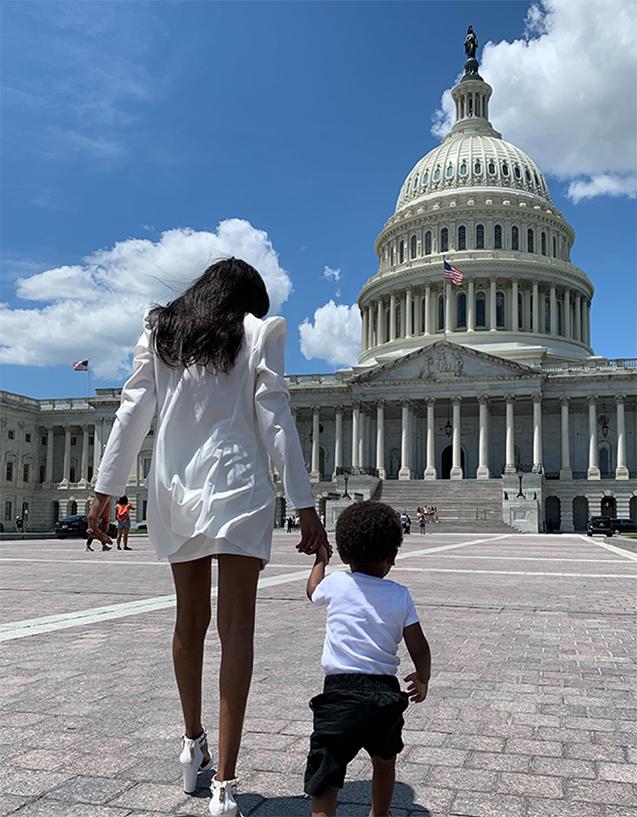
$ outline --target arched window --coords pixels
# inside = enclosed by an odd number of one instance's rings
[[[560,298],[557,301],[557,331],[558,335],[563,335],[563,302]]]
[[[433,176],[433,181],[437,182],[438,181],[440,180],[441,172],[439,164],[435,169]]]
[[[530,172],[528,168],[526,168],[525,171],[525,176],[527,183],[531,184],[531,176]]]
[[[533,172],[535,173],[533,174],[536,187],[539,188],[540,188],[539,178],[538,177],[537,173]]]
[[[423,174],[422,183],[423,187],[424,187],[428,184],[429,178],[429,172],[427,171]]]
[[[534,252],[534,232],[532,228],[528,228],[527,233],[527,250],[530,254]]]
[[[442,294],[438,296],[437,325],[438,331],[444,331],[445,317],[444,312],[445,300]]]
[[[521,179],[521,171],[520,166],[516,164],[514,167],[514,174],[516,179],[519,180]]]
[[[457,250],[466,250],[466,227],[462,224],[458,229]]]
[[[440,238],[440,252],[447,252],[449,248],[449,237],[448,228],[445,227],[441,229]]]
[[[570,305],[570,337],[574,337],[575,323],[575,304],[573,300],[571,300]]]
[[[486,293],[483,291],[478,291],[476,295],[476,328],[486,328]]]
[[[471,96],[469,96],[468,99],[468,115],[471,116],[473,115],[473,101]]]
[[[501,169],[503,177],[508,177],[509,175],[509,170],[508,163],[504,162]]]
[[[524,323],[523,304],[524,302],[522,293],[518,293],[517,302],[518,300],[517,307],[517,313],[518,329],[522,331]]]
[[[476,227],[476,249],[484,249],[484,225],[478,224]]]
[[[417,252],[417,239],[415,235],[411,237],[410,246],[410,254],[412,259],[416,258]]]
[[[395,264],[395,248],[393,245],[391,248],[391,265],[394,266]]]
[[[467,324],[466,321],[466,296],[464,292],[459,292],[456,299],[456,329],[466,329]]]
[[[384,336],[385,342],[391,341],[390,326],[391,322],[390,315],[390,310],[385,308],[385,329]]]
[[[446,177],[450,179],[451,178],[452,178],[454,174],[453,171],[453,167],[452,163],[449,163],[446,170]]]
[[[551,317],[550,302],[550,298],[547,294],[544,301],[544,332],[548,334],[550,333],[550,329],[551,323],[550,324]]]
[[[432,234],[430,230],[425,233],[425,250],[424,248],[425,255],[431,254],[432,250]]]
[[[395,308],[395,314],[396,338],[402,338],[402,314],[401,305],[397,304]]]
[[[463,160],[460,165],[459,170],[459,174],[461,177],[465,177],[467,175],[468,169],[466,160]]]
[[[505,328],[505,297],[503,292],[499,291],[496,294],[496,326],[499,330]]]
[[[414,335],[417,334],[416,311],[415,304],[415,300],[412,298],[410,310],[411,314],[411,322],[412,332]]]
[[[519,230],[517,226],[513,226],[511,232],[511,242],[512,250],[519,250]]]
[[[415,191],[418,185],[419,178],[418,174],[414,177],[412,185],[412,191]]]
[[[474,174],[477,175],[481,175],[482,171],[481,161],[477,158],[474,163]]]
[[[541,237],[541,253],[542,255],[546,255],[547,253],[546,238],[546,233],[542,230]]]
[[[77,502],[73,500],[69,503],[67,508],[69,516],[70,515],[76,515],[77,513]]]
[[[494,249],[502,249],[502,228],[500,224],[496,224],[494,227]]]
[[[399,263],[403,263],[405,259],[405,244],[404,240],[401,240],[399,246]]]
[[[490,160],[488,164],[488,171],[490,175],[495,175],[496,171],[496,165],[494,161]]]
[[[612,476],[611,471],[611,452],[609,442],[604,442],[599,446],[598,457],[599,468],[602,478],[608,478]]]
[[[556,238],[557,237],[553,236],[552,241],[552,254],[554,258],[557,256],[557,249]]]

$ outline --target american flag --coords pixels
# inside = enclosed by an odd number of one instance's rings
[[[444,278],[449,279],[456,285],[460,286],[462,283],[464,275],[462,271],[451,265],[444,259]]]
[[[73,370],[79,372],[88,371],[89,367],[89,359],[85,360],[75,361],[72,365]]]

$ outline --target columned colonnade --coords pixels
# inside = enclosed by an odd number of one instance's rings
[[[385,419],[388,400],[381,399],[373,402],[354,401],[350,410],[352,419],[351,468],[353,473],[374,471],[379,478],[386,478],[385,444],[386,436]],[[400,461],[399,480],[418,478],[413,460],[415,418],[423,403],[426,407],[425,466],[422,476],[425,480],[438,479],[436,460],[435,398],[431,397],[423,401],[402,400],[394,405],[400,406]],[[480,394],[477,398],[478,408],[477,468],[474,474],[464,473],[462,465],[462,446],[461,415],[463,400],[476,398],[451,397],[451,443],[452,457],[450,475],[451,480],[468,478],[487,479],[494,476],[489,458],[490,446],[490,409],[496,399]],[[505,395],[505,473],[515,473],[519,465],[516,461],[515,424],[515,401],[532,398],[532,471],[540,473],[544,470],[542,394],[530,395]],[[626,461],[625,397],[618,394],[615,398],[616,422],[615,479],[629,479]],[[560,480],[572,479],[570,435],[570,399],[564,396],[560,401]],[[588,399],[588,463],[586,478],[590,480],[602,479],[598,460],[597,397],[591,395]],[[312,406],[311,478],[316,481],[321,480],[319,435],[321,426],[321,408]],[[334,477],[343,467],[343,422],[345,406],[337,406],[334,410]],[[372,419],[375,415],[375,446],[373,441]]]
[[[443,332],[495,332],[500,331],[541,334],[564,338],[590,346],[590,300],[579,291],[568,287],[552,285],[548,286],[524,280],[496,277],[485,279],[466,279],[466,287],[458,288],[447,282],[435,283],[416,288],[412,287],[370,300],[362,306],[362,352],[402,338],[425,337]],[[443,314],[442,303],[447,306]]]

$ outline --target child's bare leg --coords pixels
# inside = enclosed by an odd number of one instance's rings
[[[373,771],[372,786],[372,808],[370,813],[370,817],[386,817],[389,813],[393,795],[395,780],[395,758],[388,760],[382,758],[378,756],[372,756]]]
[[[312,796],[312,817],[336,817],[337,801],[339,789],[334,786],[327,786],[320,794]]]

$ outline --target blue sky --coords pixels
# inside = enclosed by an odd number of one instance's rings
[[[6,314],[21,321],[1,343],[13,343],[11,363],[2,367],[2,388],[34,396],[70,396],[85,393],[85,377],[70,370],[72,360],[88,356],[94,359],[109,341],[127,349],[130,334],[127,287],[135,293],[135,275],[119,290],[119,304],[105,312],[90,293],[74,293],[54,328],[44,311],[51,292],[34,301],[33,291],[40,278],[16,292],[16,281],[62,266],[82,265],[84,258],[134,238],[157,243],[164,231],[178,228],[214,232],[227,219],[241,219],[265,233],[293,287],[280,311],[289,321],[287,367],[290,372],[329,371],[335,367],[323,359],[308,359],[300,352],[298,325],[331,299],[345,305],[353,304],[362,282],[375,271],[374,239],[392,212],[401,183],[417,159],[438,143],[430,128],[443,91],[452,85],[464,61],[462,44],[467,23],[477,29],[481,43],[504,41],[501,57],[516,60],[512,45],[524,35],[528,5],[522,2],[2,3],[2,300],[10,309],[36,310]],[[610,127],[610,137],[580,128],[571,150],[567,134],[573,121],[566,116],[554,150],[529,133],[539,116],[523,110],[504,134],[552,172],[546,174],[555,203],[577,232],[572,259],[587,272],[596,288],[592,315],[593,347],[599,355],[637,357],[635,199],[626,195],[596,195],[579,199],[567,194],[580,166],[586,180],[580,183],[612,192],[632,191],[631,160],[624,145],[611,146],[605,157],[594,147],[630,130],[632,111],[626,112],[625,88],[598,62],[605,108],[598,117],[629,116]],[[583,74],[576,96],[580,106],[587,104],[587,80]],[[113,371],[94,386],[120,385],[122,376]],[[326,280],[324,266],[340,270],[340,280]],[[159,264],[156,271],[172,285],[171,272]]]

